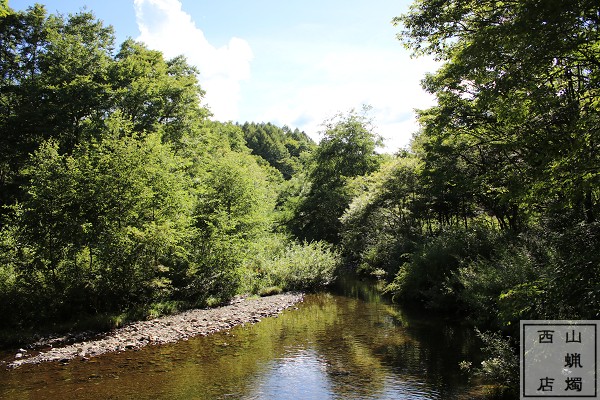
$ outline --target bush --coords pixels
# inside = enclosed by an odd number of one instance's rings
[[[315,289],[326,286],[332,283],[334,279],[334,273],[338,264],[338,257],[329,244],[319,241],[320,242],[305,243],[301,244],[293,242],[287,247],[285,252],[281,257],[274,259],[271,265],[271,273],[278,285],[290,290]]]
[[[570,224],[549,236],[549,244],[555,251],[555,257],[548,267],[548,298],[553,300],[546,305],[556,318],[573,319],[596,319],[600,318],[600,257],[600,222]]]
[[[333,250],[331,245],[323,242],[299,243],[291,241],[281,235],[271,235],[256,243],[254,253],[248,260],[245,267],[244,288],[249,292],[258,293],[269,287],[277,287],[287,290],[314,290],[328,285],[334,281],[334,273],[339,264],[339,255]]]
[[[544,269],[541,265],[536,249],[541,243],[520,236],[510,239],[504,238],[495,244],[496,249],[491,257],[480,257],[465,263],[456,271],[455,276],[462,286],[459,296],[461,307],[465,308],[476,320],[477,324],[505,326],[516,322],[520,319],[534,319],[541,316],[541,297],[543,293],[543,283]]]
[[[435,236],[419,245],[411,255],[410,260],[401,265],[393,281],[387,286],[386,291],[393,294],[394,299],[406,301],[419,301],[432,308],[456,308],[459,294],[462,289],[462,284],[455,278],[455,273],[463,263],[483,257],[489,257],[497,236],[494,231],[483,226],[474,226],[467,230],[462,227],[447,227]]]
[[[518,397],[519,387],[519,358],[515,348],[514,344],[509,337],[503,337],[500,333],[482,332],[475,328],[478,337],[483,341],[484,347],[482,348],[483,352],[487,354],[488,358],[481,362],[481,367],[475,368],[471,368],[471,364],[468,362],[461,363],[461,368],[483,378],[484,380],[493,384],[495,388],[495,396],[503,398],[514,398]]]

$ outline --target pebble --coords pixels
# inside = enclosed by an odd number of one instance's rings
[[[15,368],[25,364],[37,364],[45,362],[58,362],[64,364],[75,358],[87,360],[91,357],[110,352],[138,350],[142,347],[151,344],[165,344],[187,339],[194,336],[202,336],[227,329],[237,325],[243,325],[247,323],[258,323],[263,318],[275,316],[282,311],[291,307],[297,310],[294,305],[302,301],[303,297],[302,293],[285,293],[251,300],[246,297],[237,296],[229,305],[210,309],[199,309],[187,311],[177,315],[167,316],[149,321],[139,321],[118,329],[99,338],[94,333],[90,332],[67,337],[51,339],[45,339],[38,342],[38,348],[44,343],[44,350],[32,357],[24,357],[25,351],[19,350],[15,357],[15,361],[7,364],[7,368]],[[52,343],[54,347],[47,347]]]

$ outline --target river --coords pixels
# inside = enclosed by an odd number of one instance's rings
[[[475,398],[474,389],[458,367],[459,361],[479,359],[479,344],[470,328],[421,311],[407,310],[389,303],[369,284],[353,280],[341,284],[339,288],[330,292],[307,295],[303,303],[275,318],[267,318],[256,324],[237,327],[214,335],[195,338],[170,345],[149,346],[140,350],[100,356],[86,361],[75,360],[65,365],[54,363],[21,367],[15,370],[0,371],[0,399],[43,399],[47,400],[84,399],[355,399],[458,399]]]

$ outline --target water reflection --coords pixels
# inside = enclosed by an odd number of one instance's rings
[[[269,318],[254,326],[239,327],[227,332],[166,346],[149,347],[140,351],[106,355],[87,362],[76,361],[64,366],[54,364],[24,367],[15,371],[0,372],[0,398],[21,399],[130,399],[403,399],[441,399],[458,398],[468,390],[466,378],[459,373],[458,361],[471,357],[477,346],[469,330],[425,315],[413,315],[389,304],[367,285],[357,284],[343,286],[344,295],[327,293],[308,296],[299,309],[286,312],[278,318]]]

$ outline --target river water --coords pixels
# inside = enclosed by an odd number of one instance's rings
[[[268,318],[254,325],[246,325],[206,337],[199,337],[171,345],[151,346],[135,351],[99,356],[86,361],[75,360],[66,365],[50,364],[23,367],[10,371],[0,371],[0,399],[154,399],[460,399],[475,398],[474,389],[457,366],[461,360],[478,360],[480,346],[471,329],[421,311],[407,311],[384,300],[370,284],[353,281],[332,292],[306,295],[304,302],[276,318]]]

